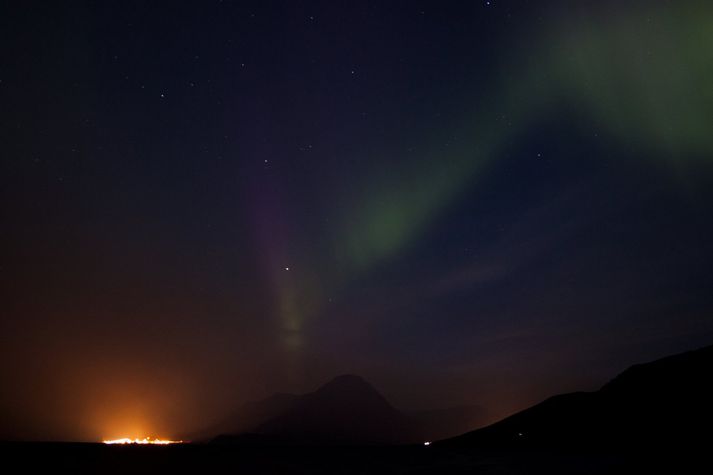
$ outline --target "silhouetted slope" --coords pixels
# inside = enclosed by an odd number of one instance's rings
[[[415,443],[453,435],[463,431],[465,423],[469,429],[477,425],[484,415],[484,411],[476,406],[441,410],[404,413],[395,408],[372,386],[360,377],[352,375],[344,375],[333,379],[313,392],[300,396],[292,396],[281,410],[261,419],[259,423],[253,423],[260,418],[254,415],[250,419],[252,426],[245,423],[244,417],[238,421],[241,425],[234,425],[235,419],[227,421],[219,426],[222,430],[213,433],[216,442],[255,445],[278,444],[382,444]],[[276,404],[262,404],[272,412]],[[269,410],[262,410],[258,416],[264,415]]]
[[[265,399],[244,404],[239,409],[223,420],[203,430],[185,436],[182,440],[201,441],[207,441],[212,439],[221,434],[233,434],[254,432],[257,428],[266,421],[278,416],[284,413],[294,406],[301,397],[297,395],[284,393],[277,393]]]
[[[338,377],[323,386],[313,393],[303,396],[297,404],[283,414],[261,425],[256,432],[260,434],[288,437],[298,437],[305,442],[360,443],[389,443],[401,441],[407,436],[405,418],[395,409],[370,385],[362,379],[356,376],[347,375]]]
[[[645,444],[652,445],[695,444],[711,440],[709,429],[713,420],[713,390],[709,380],[713,370],[713,346],[677,355],[629,368],[599,390],[591,393],[575,393],[556,396],[490,426],[438,443],[447,446],[510,446],[514,445],[529,446],[600,446],[604,445],[624,447]]]
[[[607,384],[598,392],[604,406],[610,414],[610,419],[620,421],[621,435],[654,441],[659,440],[669,440],[683,442],[711,441],[710,429],[713,422],[713,386],[710,379],[713,374],[713,345],[702,349],[664,358],[651,363],[633,366]]]

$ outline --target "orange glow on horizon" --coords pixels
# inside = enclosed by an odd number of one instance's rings
[[[181,440],[176,441],[172,440],[156,439],[148,437],[141,439],[136,438],[134,439],[128,438],[124,438],[109,440],[103,440],[102,443],[112,445],[117,444],[121,445],[126,444],[151,445],[160,445],[179,444],[185,442]]]

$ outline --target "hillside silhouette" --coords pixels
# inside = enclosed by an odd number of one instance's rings
[[[277,394],[264,400],[247,404],[220,423],[202,432],[192,440],[209,439],[216,443],[252,444],[261,445],[284,444],[373,444],[377,445],[415,443],[452,436],[481,424],[485,417],[485,411],[478,406],[464,406],[439,410],[407,412],[399,410],[393,406],[368,382],[356,375],[342,375],[331,380],[313,392],[302,395]]]
[[[579,392],[555,396],[492,425],[435,444],[444,447],[485,447],[490,446],[513,447],[608,447],[623,448],[646,445],[653,446],[699,445],[711,439],[709,433],[713,417],[713,387],[710,383],[710,376],[713,372],[713,345],[701,349],[663,358],[649,363],[632,366],[595,392]]]

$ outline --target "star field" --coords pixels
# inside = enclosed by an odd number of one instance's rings
[[[166,435],[228,412],[238,403],[282,391],[304,392],[337,374],[354,373],[369,379],[400,407],[419,408],[478,403],[499,418],[556,392],[594,388],[629,364],[711,343],[713,141],[710,134],[713,8],[692,2],[499,2],[83,2],[63,3],[19,2],[1,7],[0,158],[0,382],[0,437],[94,440],[114,415],[162,427]]]

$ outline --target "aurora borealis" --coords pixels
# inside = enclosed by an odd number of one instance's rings
[[[0,8],[4,66],[0,71],[2,225],[0,335],[0,438],[93,440],[143,436],[142,429],[173,439],[245,401],[281,391],[305,391],[338,373],[357,373],[376,383],[398,406],[420,408],[479,403],[499,418],[555,392],[593,388],[632,362],[708,344],[713,336],[713,220],[713,8],[704,2],[328,2],[76,3],[51,5],[23,1]]]

